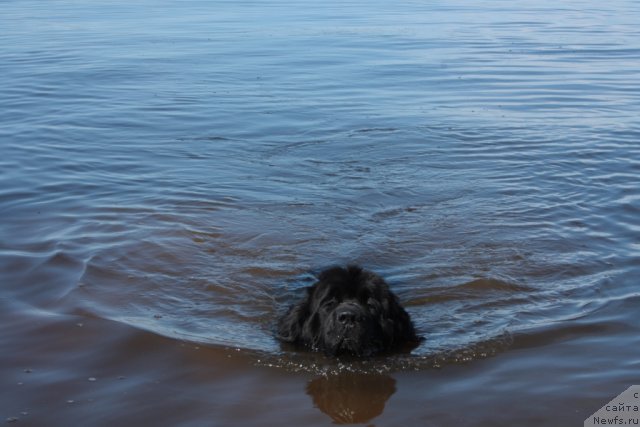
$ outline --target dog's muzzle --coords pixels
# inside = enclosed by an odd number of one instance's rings
[[[370,333],[370,321],[363,307],[355,301],[346,301],[339,304],[335,309],[332,316],[331,326],[327,329],[325,337],[333,354],[340,354],[344,353],[354,355],[366,355],[370,346],[368,342]],[[363,348],[368,350],[363,352]]]
[[[363,323],[365,314],[361,306],[357,303],[348,301],[342,303],[336,308],[335,313],[337,323],[346,329],[352,328],[358,325]]]

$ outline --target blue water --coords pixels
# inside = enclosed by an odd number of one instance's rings
[[[113,425],[114,419],[163,425],[256,425],[289,422],[308,425],[375,420],[376,425],[576,425],[631,384],[638,384],[640,222],[640,10],[634,1],[411,2],[211,1],[10,1],[0,3],[0,320],[5,326],[0,341],[0,371],[7,380],[0,390],[0,415],[23,423],[69,425],[92,413],[96,425]],[[410,354],[344,365],[318,356],[282,350],[273,337],[274,318],[296,299],[319,267],[356,261],[386,277],[427,340]],[[377,416],[342,418],[305,394],[326,389],[372,401],[371,389],[391,399]],[[177,389],[214,396],[220,407],[198,400],[176,407],[141,404],[170,398]],[[84,383],[102,369],[115,378],[128,371],[138,380],[110,385]],[[280,388],[258,394],[272,403],[258,406],[254,395],[266,379]],[[339,379],[323,384],[313,380],[328,371]],[[347,376],[383,374],[377,383]],[[98,395],[81,400],[90,385]]]

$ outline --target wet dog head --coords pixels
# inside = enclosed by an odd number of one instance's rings
[[[370,356],[382,352],[396,350],[417,343],[420,339],[416,334],[409,316],[381,277],[373,273],[354,266],[344,268],[336,267],[323,271],[318,277],[318,281],[307,289],[306,297],[300,302],[292,307],[279,321],[277,335],[280,340],[332,355]]]

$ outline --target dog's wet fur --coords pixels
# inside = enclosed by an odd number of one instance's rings
[[[417,345],[421,339],[417,334],[409,315],[400,304],[396,295],[390,290],[388,285],[379,275],[356,266],[332,267],[321,272],[314,284],[306,289],[306,296],[299,302],[291,307],[279,320],[277,328],[277,336],[281,341],[314,351],[319,351],[331,356],[339,356],[343,355],[365,357],[396,351],[409,351]]]

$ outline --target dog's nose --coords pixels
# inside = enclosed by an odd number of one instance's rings
[[[338,322],[344,325],[348,325],[356,323],[359,319],[359,315],[356,309],[352,307],[348,306],[338,309],[336,314]]]

